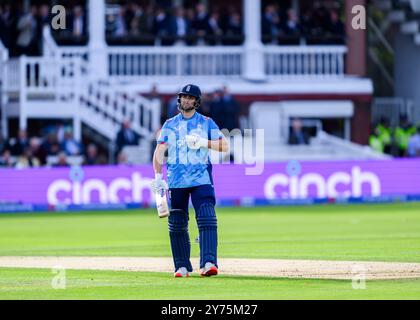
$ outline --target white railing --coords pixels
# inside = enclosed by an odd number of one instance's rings
[[[124,120],[130,120],[132,125],[132,129],[144,137],[150,137],[159,128],[161,108],[159,100],[149,100],[137,94],[128,94],[125,92],[117,90],[111,86],[96,84],[91,84],[87,90],[82,94],[81,105],[82,107],[81,112],[86,114],[86,122],[90,123],[92,119],[96,123],[92,123],[92,127],[104,134],[100,127],[108,126],[105,135],[112,140],[116,135]]]
[[[189,76],[221,76],[240,77],[243,73],[243,63],[245,51],[243,47],[194,47],[175,46],[171,47],[108,47],[109,69],[110,77],[151,77],[156,76],[160,77]],[[344,46],[269,46],[264,46],[265,70],[266,76],[297,77],[320,77],[343,76],[345,72],[344,63],[345,54],[348,49]]]
[[[345,71],[344,64],[344,59],[347,48],[344,46],[273,46],[269,45],[265,47],[265,71],[267,76],[290,77],[339,77],[344,76]]]
[[[12,58],[8,60],[4,63],[4,65],[3,76],[5,80],[5,91],[7,92],[11,92],[16,93],[19,91],[20,87],[20,62],[18,58]]]
[[[65,59],[42,57],[31,57],[21,56],[16,66],[16,62],[11,60],[9,76],[15,78],[10,82],[17,86],[21,94],[34,94],[53,97],[57,100],[67,100],[75,97],[82,78],[85,62],[79,57]]]
[[[8,51],[3,44],[1,40],[0,41],[0,83],[3,87],[7,82],[5,81],[6,77],[6,65],[8,58]]]
[[[66,65],[71,65],[79,58],[84,62],[81,71],[84,76],[88,76],[88,48],[85,46],[58,46],[52,36],[50,28],[46,25],[43,29],[43,57],[51,59],[55,59],[60,62],[62,67]]]
[[[196,47],[174,46],[170,47],[108,47],[109,73],[111,77],[145,77],[202,76],[212,77],[215,76],[238,77],[242,75],[242,64],[243,48],[239,47],[205,47],[201,46]]]

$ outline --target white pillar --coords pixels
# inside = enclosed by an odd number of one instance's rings
[[[264,47],[261,41],[261,0],[245,0],[243,5],[244,9],[245,45],[245,51],[244,68],[243,77],[252,81],[261,81],[265,79],[264,60]]]
[[[351,139],[351,123],[350,118],[345,118],[344,123],[344,139],[348,141],[352,140]]]
[[[1,135],[2,133],[3,138],[7,137],[8,129],[8,115],[6,114],[7,110],[6,111],[7,98],[6,93],[2,93],[2,113],[1,126],[2,130]]]
[[[74,116],[73,119],[73,138],[80,143],[81,143],[82,138],[81,125],[81,121],[79,116]]]
[[[89,5],[88,9],[89,13],[88,19],[89,31],[89,59],[91,70],[91,75],[96,78],[102,79],[106,79],[108,75],[108,64],[107,47],[105,39],[105,0],[89,0]]]
[[[19,115],[19,129],[22,130],[26,130],[27,128],[27,89],[26,85],[27,80],[26,67],[27,63],[25,54],[19,58],[19,74],[20,72],[19,81],[19,108],[20,106]]]

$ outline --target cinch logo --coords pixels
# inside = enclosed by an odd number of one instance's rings
[[[327,179],[317,173],[309,173],[298,176],[288,176],[284,174],[274,174],[268,178],[264,186],[264,192],[267,199],[285,198],[298,199],[306,198],[309,196],[319,198],[338,198],[359,197],[363,195],[370,195],[362,191],[362,187],[369,188],[371,196],[377,196],[381,195],[381,185],[378,176],[372,172],[362,172],[359,166],[355,166],[351,168],[351,173],[341,171],[333,173]],[[279,195],[276,193],[275,188],[283,187]],[[309,194],[309,189],[315,188],[315,194]]]
[[[88,204],[92,203],[92,198],[96,197],[98,202],[102,204],[117,203],[125,202],[128,203],[133,202],[137,203],[154,201],[154,195],[150,186],[152,179],[148,178],[144,178],[138,173],[132,173],[131,179],[125,178],[117,178],[113,180],[108,184],[100,179],[88,179],[84,181],[70,181],[66,179],[61,179],[53,181],[48,187],[47,192],[47,200],[49,205],[70,204]]]

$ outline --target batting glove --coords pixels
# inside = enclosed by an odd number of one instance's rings
[[[155,178],[152,182],[151,184],[151,188],[154,193],[159,192],[162,190],[166,191],[168,190],[168,186],[165,180],[163,180],[162,175],[161,173],[157,173],[156,175],[155,173]]]
[[[208,140],[201,137],[197,135],[188,135],[186,136],[186,140],[187,146],[191,149],[198,149],[202,147],[204,148],[208,148]]]

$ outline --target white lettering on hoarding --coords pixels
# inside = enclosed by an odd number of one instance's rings
[[[362,196],[362,189],[363,185],[370,186],[370,196],[379,196],[381,193],[381,185],[378,176],[372,172],[366,171],[362,172],[360,167],[356,166],[351,168],[351,174],[341,171],[333,173],[326,179],[319,174],[315,173],[310,173],[304,174],[299,177],[294,175],[290,177],[285,174],[278,173],[273,175],[268,178],[264,186],[264,194],[267,199],[286,198],[294,199],[307,198],[309,194],[309,189],[312,185],[316,190],[316,198],[358,197]],[[276,188],[281,188],[280,194],[276,193]],[[337,190],[339,185],[341,185],[342,192]]]
[[[47,200],[49,205],[72,204],[90,204],[92,201],[92,197],[95,193],[98,195],[99,203],[103,204],[125,202],[133,202],[140,203],[144,201],[143,197],[143,193],[146,189],[150,194],[150,201],[154,202],[154,196],[150,186],[152,179],[150,178],[144,178],[138,173],[133,173],[131,176],[131,180],[127,178],[117,178],[106,184],[102,179],[88,179],[83,182],[77,181],[71,182],[64,179],[55,180],[48,186],[47,193]],[[122,200],[119,194],[122,190],[131,195],[132,196],[126,195]]]

